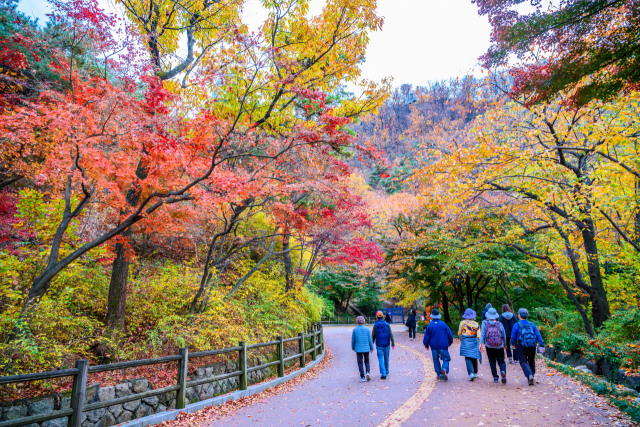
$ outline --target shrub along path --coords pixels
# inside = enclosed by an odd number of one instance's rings
[[[425,351],[420,339],[410,343],[404,327],[394,326],[397,347],[391,353],[391,373],[387,380],[381,380],[374,351],[372,358],[372,381],[365,383],[359,381],[355,357],[350,348],[351,327],[325,327],[325,339],[332,352],[331,365],[317,376],[289,392],[271,397],[266,400],[244,408],[232,415],[214,422],[209,426],[386,426],[438,426],[447,425],[466,426],[499,425],[507,427],[544,426],[627,426],[634,425],[618,410],[583,386],[547,367],[539,360],[537,376],[539,383],[530,388],[527,384],[518,365],[508,365],[507,385],[494,384],[487,361],[479,366],[480,378],[469,383],[463,358],[459,356],[457,343],[451,348],[452,360],[449,382],[439,381],[434,385],[430,352]]]

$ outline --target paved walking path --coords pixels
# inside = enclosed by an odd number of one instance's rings
[[[435,382],[430,352],[426,352],[419,339],[410,343],[404,326],[394,326],[397,347],[391,353],[390,374],[386,380],[381,380],[375,350],[371,357],[372,382],[360,383],[355,356],[350,347],[351,327],[325,327],[325,342],[332,352],[332,364],[317,377],[284,394],[273,396],[263,402],[243,408],[231,416],[213,422],[210,426],[386,426],[467,426],[498,425],[506,427],[545,426],[624,426],[632,424],[618,417],[619,411],[574,382],[543,367],[543,363],[539,360],[537,376],[539,384],[529,388],[518,365],[508,365],[507,385],[494,384],[487,361],[479,366],[480,379],[469,383],[464,362],[455,343],[450,350],[452,357],[450,380]]]

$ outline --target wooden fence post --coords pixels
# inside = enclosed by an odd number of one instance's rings
[[[186,406],[186,385],[188,373],[188,348],[179,348],[179,354],[182,358],[178,362],[177,385],[180,387],[177,391],[175,409],[184,409]]]
[[[243,348],[239,352],[239,367],[242,372],[239,377],[239,390],[247,390],[247,357],[246,341],[239,341],[239,346]]]
[[[75,361],[75,368],[79,371],[74,378],[70,403],[70,408],[74,410],[74,413],[68,418],[68,427],[80,427],[82,422],[82,416],[85,399],[87,379],[88,373],[89,361],[84,359]]]
[[[324,330],[322,325],[321,324],[320,332],[320,336],[321,350],[324,355],[325,349],[324,336],[323,334]]]
[[[304,333],[299,333],[299,352],[301,353],[300,360],[300,368],[304,368],[306,366],[305,355],[305,342]]]
[[[277,371],[278,377],[284,377],[284,353],[285,355],[284,348],[283,336],[278,336],[277,339],[279,343],[277,347],[278,358],[280,362],[278,366]]]
[[[312,350],[311,357],[314,362],[317,358],[317,339],[316,341],[317,335],[317,329],[316,325],[313,325],[312,328],[312,341],[311,339]]]

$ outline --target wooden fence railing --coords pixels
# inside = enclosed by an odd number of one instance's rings
[[[356,316],[336,316],[334,317],[323,317],[320,322],[324,325],[356,325]],[[376,322],[376,318],[372,316],[365,316],[365,320],[367,324],[372,324]]]
[[[297,337],[284,339],[280,337],[273,341],[248,345],[242,340],[237,347],[189,353],[187,348],[181,348],[178,355],[101,365],[89,366],[89,360],[77,360],[74,368],[62,370],[0,377],[0,385],[74,376],[69,408],[40,415],[36,415],[0,422],[0,427],[17,427],[59,418],[68,417],[68,427],[81,427],[82,413],[159,395],[177,390],[175,409],[184,409],[186,405],[186,393],[188,388],[234,377],[239,377],[239,390],[247,390],[248,374],[255,371],[277,365],[277,377],[284,377],[285,362],[299,359],[300,369],[306,366],[306,357],[309,353],[314,362],[324,351],[324,340],[322,326],[318,324],[311,327],[308,333],[299,333]],[[85,404],[85,396],[88,374],[157,364],[178,361],[177,384],[170,386],[101,402]],[[226,354],[237,352],[239,369],[233,372],[197,380],[188,381],[188,363],[190,359]],[[247,364],[247,351],[268,346],[276,346],[277,360],[249,368]],[[285,344],[296,340],[299,344],[299,353],[285,358]],[[305,350],[305,341],[311,337],[311,348]]]

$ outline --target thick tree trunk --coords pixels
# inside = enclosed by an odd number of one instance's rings
[[[130,261],[126,256],[126,249],[122,243],[116,243],[116,257],[113,264],[108,297],[107,316],[107,324],[112,328],[118,328],[124,331],[126,326],[125,323],[125,307],[126,301]],[[129,205],[134,207],[138,204],[140,196],[140,192],[134,183],[127,193],[126,200]],[[146,179],[147,173],[141,159],[137,164],[136,175],[140,180]],[[129,240],[132,234],[130,226],[123,233],[124,238]]]
[[[449,301],[447,296],[445,292],[442,292],[442,304],[445,324],[446,322],[449,326],[451,323],[449,308]]]
[[[471,278],[469,274],[466,274],[465,277],[466,294],[467,308],[471,308],[473,305],[473,295],[471,285]]]
[[[124,243],[117,243],[115,247],[116,251],[116,257],[113,263],[108,298],[107,316],[106,323],[110,328],[115,329],[125,330],[125,314],[127,293],[128,279],[130,261],[126,256],[126,249]]]
[[[588,225],[581,230],[585,251],[587,258],[587,267],[590,279],[592,310],[592,315],[594,326],[597,330],[610,316],[610,310],[606,291],[600,269],[599,256],[597,244],[595,237],[595,229],[592,221],[589,219],[584,222]]]
[[[283,238],[283,260],[285,272],[285,281],[286,285],[285,289],[287,292],[293,290],[294,286],[293,269],[290,251],[290,239],[291,235],[288,227],[285,227]]]
[[[635,180],[635,192],[636,200],[634,216],[634,233],[633,240],[636,244],[640,244],[640,178],[636,177]]]

